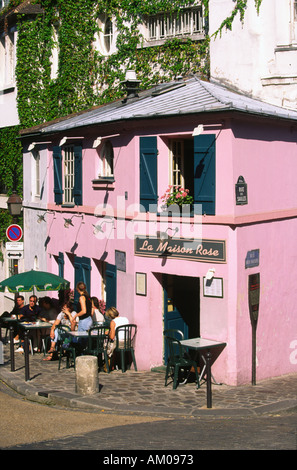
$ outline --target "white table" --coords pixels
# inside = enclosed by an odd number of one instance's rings
[[[226,346],[226,342],[220,342],[203,338],[198,337],[193,339],[181,340],[180,342],[183,346],[193,350],[197,351],[197,355],[202,351],[206,351],[203,355],[201,352],[201,356],[204,362],[204,366],[199,377],[199,382],[206,373],[207,391],[207,408],[212,408],[211,376],[215,382],[211,372],[211,349],[218,348],[222,349]]]

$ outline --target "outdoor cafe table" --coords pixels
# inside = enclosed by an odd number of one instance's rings
[[[24,339],[24,345],[25,367],[25,380],[28,381],[29,379],[29,343],[28,334],[30,331],[34,331],[42,329],[47,329],[52,327],[52,324],[48,322],[41,321],[33,322],[24,322],[18,321],[18,324],[21,329],[25,330]],[[11,356],[12,354],[12,347],[11,349]]]
[[[194,338],[180,341],[181,344],[189,349],[195,350],[197,353],[196,359],[198,359],[199,352],[205,364],[199,377],[199,382],[203,377],[206,372],[207,394],[207,408],[212,408],[212,401],[211,378],[212,377],[211,370],[211,359],[212,357],[211,350],[215,348],[221,348],[223,349],[226,345],[226,343],[197,337],[198,338]],[[202,354],[202,351],[206,352]]]

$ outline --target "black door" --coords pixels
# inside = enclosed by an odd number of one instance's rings
[[[164,329],[177,329],[181,331],[186,339],[200,336],[200,287],[199,278],[170,275],[163,275],[164,301]],[[165,364],[167,361],[167,349],[165,344],[164,351],[164,356]]]

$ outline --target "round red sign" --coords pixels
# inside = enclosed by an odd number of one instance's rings
[[[7,238],[11,241],[18,241],[22,238],[23,234],[22,228],[19,225],[13,224],[7,228],[6,233]]]

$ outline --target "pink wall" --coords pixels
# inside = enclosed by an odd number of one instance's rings
[[[127,216],[125,222],[117,218],[115,229],[111,227],[108,239],[101,240],[93,235],[93,226],[98,220],[94,215],[95,207],[104,201],[115,210],[114,215],[127,213],[127,208],[139,200],[139,137],[141,131],[137,124],[125,124],[125,132],[119,125],[116,131],[123,135],[111,139],[114,146],[115,164],[115,184],[107,192],[105,186],[94,188],[91,181],[97,177],[99,155],[92,147],[93,139],[101,134],[98,128],[88,141],[84,139],[84,146],[89,145],[83,152],[83,193],[84,205],[69,212],[84,212],[84,219],[73,217],[74,228],[65,229],[63,225],[66,208],[60,215],[57,211],[55,221],[48,227],[50,239],[48,246],[49,268],[57,273],[57,265],[54,256],[60,251],[71,255],[65,255],[65,277],[74,283],[73,254],[92,258],[92,283],[91,295],[101,296],[101,283],[100,260],[105,253],[105,261],[114,264],[114,249],[127,252],[127,266],[126,273],[118,271],[118,307],[120,312],[138,325],[136,356],[139,369],[146,369],[163,363],[163,292],[160,274],[175,274],[200,278],[200,328],[202,337],[227,342],[227,346],[213,366],[213,371],[217,380],[234,385],[251,381],[251,328],[249,316],[247,292],[248,275],[254,272],[261,272],[260,310],[257,334],[257,375],[258,379],[297,371],[293,358],[292,342],[296,339],[297,325],[295,283],[296,273],[296,220],[288,218],[281,221],[280,216],[297,215],[295,178],[297,173],[296,146],[296,136],[290,126],[274,121],[267,123],[229,120],[212,122],[205,119],[205,132],[217,134],[216,149],[216,216],[202,217],[202,238],[225,240],[227,249],[227,263],[217,264],[174,259],[163,259],[134,256],[134,241],[122,236],[131,222]],[[146,135],[158,135],[158,181],[159,195],[163,194],[168,185],[168,139],[175,133],[183,137],[185,132],[189,137],[198,123],[203,122],[201,116],[181,120],[169,119],[165,121],[141,123]],[[209,268],[216,268],[215,276],[223,278],[224,294],[223,299],[203,297],[202,280]],[[248,204],[244,206],[235,206],[235,184],[240,174],[244,177],[248,185]],[[147,272],[147,296],[135,296],[135,272]],[[245,269],[246,252],[253,249],[260,249],[260,264],[257,268]],[[49,208],[57,209],[53,202],[53,181],[52,170],[49,174]],[[135,233],[146,234],[145,218],[135,229]],[[105,129],[104,134],[115,134],[115,128]],[[123,197],[128,191],[128,201]]]

